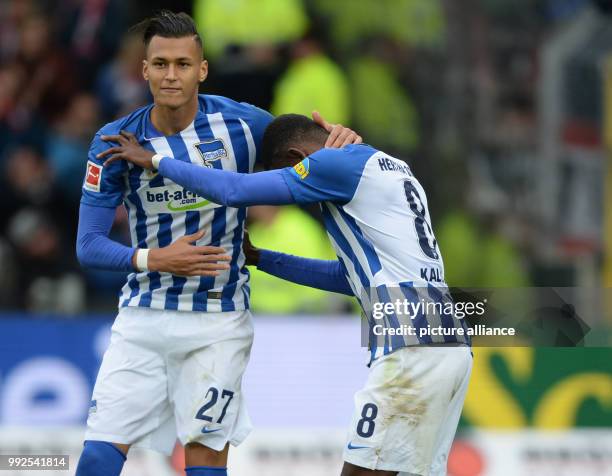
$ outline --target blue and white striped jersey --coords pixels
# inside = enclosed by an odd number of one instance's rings
[[[256,107],[220,96],[200,95],[198,112],[193,122],[184,130],[172,136],[165,136],[155,129],[150,120],[151,104],[105,126],[96,134],[89,151],[87,174],[83,183],[82,202],[88,205],[115,208],[123,202],[128,212],[132,246],[140,248],[164,247],[181,237],[205,229],[206,233],[197,245],[223,246],[231,257],[230,269],[215,277],[179,277],[168,273],[150,272],[131,273],[121,292],[119,306],[144,307],[190,311],[221,312],[248,309],[248,274],[242,249],[243,232],[247,209],[224,207],[206,200],[154,172],[120,160],[103,169],[97,154],[113,145],[102,141],[100,135],[118,134],[122,129],[133,133],[143,147],[174,159],[204,166],[244,173],[252,172],[257,158],[264,130],[273,118],[270,114]]]
[[[432,230],[425,192],[407,164],[367,145],[350,145],[340,149],[321,149],[291,168],[283,169],[282,173],[296,202],[302,204],[320,202],[327,232],[352,289],[371,323],[374,303],[394,303],[396,299],[416,303],[420,301],[446,303],[452,299],[445,282],[443,260]],[[429,326],[448,328],[466,327],[462,320],[432,312],[419,312],[412,315],[391,312],[382,319],[387,327],[399,328],[403,324],[417,329]],[[431,344],[469,343],[468,337],[419,335],[398,335],[385,337],[383,347],[376,346],[371,334],[370,343],[373,359],[408,345]]]

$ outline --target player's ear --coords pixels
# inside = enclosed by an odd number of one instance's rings
[[[289,159],[295,163],[295,161],[300,161],[304,159],[307,155],[306,153],[301,150],[293,147],[290,147],[287,152],[287,155]]]
[[[208,70],[208,64],[207,60],[202,60],[200,64],[200,72],[199,81],[202,82],[207,78]]]
[[[143,78],[147,81],[149,80],[148,73],[148,62],[147,60],[143,60],[143,65],[142,72]]]

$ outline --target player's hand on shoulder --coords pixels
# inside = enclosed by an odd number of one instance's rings
[[[245,264],[250,265],[257,266],[259,262],[260,252],[259,248],[256,247],[251,243],[249,235],[247,230],[244,231],[243,245],[243,249],[246,259]]]
[[[362,137],[355,132],[355,131],[340,124],[330,124],[324,119],[318,111],[312,111],[312,118],[314,122],[325,129],[330,134],[325,144],[325,147],[330,148],[341,148],[350,144],[359,144],[363,142]]]
[[[102,135],[101,139],[106,142],[113,142],[119,144],[118,146],[113,146],[96,155],[98,159],[106,159],[104,163],[105,167],[114,162],[120,160],[124,160],[146,169],[154,169],[152,158],[155,154],[141,146],[136,138],[132,133],[125,131],[121,131],[118,135]]]
[[[150,271],[165,272],[181,276],[218,276],[220,272],[230,268],[228,263],[232,258],[225,254],[226,250],[220,247],[212,246],[198,246],[194,244],[205,235],[203,230],[194,234],[181,237],[173,243],[165,247],[150,250],[148,258],[148,267]]]

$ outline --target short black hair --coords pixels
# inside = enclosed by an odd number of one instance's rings
[[[292,147],[298,147],[305,142],[320,143],[324,144],[328,136],[328,132],[309,118],[305,116],[297,114],[285,114],[277,117],[269,124],[264,133],[261,150],[263,163],[266,169],[272,168],[277,163],[282,162],[286,159],[288,150]]]
[[[153,36],[159,36],[165,38],[180,38],[192,36],[201,49],[203,48],[203,43],[193,19],[187,14],[183,12],[176,13],[168,10],[161,10],[153,16],[145,19],[130,29],[130,31],[136,31],[141,33],[145,47],[147,49]]]

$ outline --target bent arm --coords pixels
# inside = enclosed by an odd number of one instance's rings
[[[354,294],[343,271],[340,261],[311,259],[296,256],[263,249],[260,252],[257,268],[267,273],[285,280],[306,286],[347,295],[353,296]]]
[[[81,202],[79,213],[79,220],[76,249],[78,259],[82,267],[115,271],[134,271],[132,260],[136,249],[125,246],[112,240],[108,237],[115,217],[115,209],[88,205]]]
[[[184,188],[218,204],[233,207],[243,207],[255,205],[283,205],[296,203],[279,170],[247,174],[233,172],[199,166],[167,158],[163,158],[159,163],[159,172]]]

